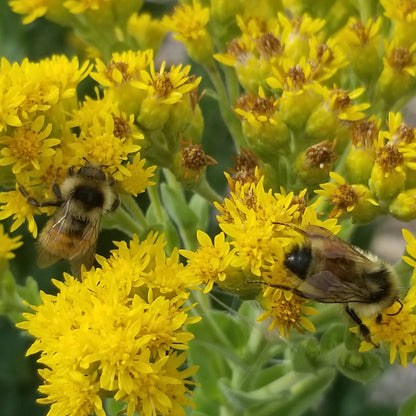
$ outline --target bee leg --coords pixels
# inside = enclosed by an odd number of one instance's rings
[[[30,196],[26,189],[21,185],[20,184],[18,188],[22,195],[26,198],[28,203],[36,207],[57,206],[61,206],[63,201],[61,197],[59,200],[53,201],[47,201],[41,202],[37,201],[34,197]]]
[[[364,340],[372,344],[373,344],[374,347],[379,348],[379,345],[374,343],[371,338],[371,336],[370,332],[368,328],[361,320],[354,310],[352,309],[348,306],[346,306],[345,309],[348,315],[358,324],[360,331],[360,333]]]

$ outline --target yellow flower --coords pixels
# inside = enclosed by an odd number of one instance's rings
[[[335,182],[322,184],[320,185],[323,190],[316,190],[315,192],[320,195],[328,197],[330,202],[334,207],[328,215],[329,218],[334,217],[338,218],[340,216],[345,213],[350,214],[355,221],[360,220],[363,222],[371,220],[376,215],[378,204],[370,190],[363,185],[351,185],[347,184],[344,178],[335,172],[330,172],[330,177]]]
[[[52,0],[39,0],[35,1],[31,0],[12,0],[8,2],[10,6],[15,13],[28,15],[23,19],[23,24],[28,24],[32,22],[38,18],[45,15]]]
[[[199,279],[201,284],[205,284],[204,293],[210,292],[214,284],[225,280],[227,274],[226,272],[230,265],[234,255],[234,251],[230,247],[230,243],[225,241],[225,236],[223,232],[216,235],[213,243],[205,231],[197,230],[197,238],[200,246],[196,251],[180,250],[181,255],[188,259],[186,268],[189,273]]]
[[[41,352],[40,362],[47,368],[39,372],[46,382],[39,390],[46,395],[40,402],[51,404],[50,415],[65,413],[72,416],[92,414],[103,415],[102,399],[109,396],[126,403],[125,413],[130,416],[135,412],[148,416],[161,415],[183,415],[183,405],[191,405],[189,385],[193,383],[187,379],[196,371],[196,367],[184,368],[185,354],[178,352],[186,349],[193,336],[184,326],[197,322],[200,318],[188,315],[192,305],[185,306],[192,283],[181,280],[183,266],[179,264],[177,251],[168,258],[163,250],[164,241],[155,235],[151,235],[142,243],[135,237],[128,248],[125,242],[118,243],[119,248],[113,251],[110,259],[98,258],[102,267],[82,272],[82,282],[66,274],[64,282],[54,281],[60,292],[55,296],[41,293],[42,305],[32,307],[35,312],[23,315],[26,320],[17,326],[26,330],[36,338],[27,354]],[[66,376],[68,388],[62,388]]]
[[[164,16],[163,23],[169,31],[175,32],[174,39],[183,42],[190,56],[197,61],[204,63],[209,62],[212,58],[214,47],[213,41],[206,28],[209,18],[209,8],[203,6],[196,0],[192,0],[192,5],[180,5],[175,8],[172,16]]]
[[[156,184],[150,179],[154,176],[154,172],[157,166],[150,166],[145,168],[146,159],[141,158],[139,151],[134,157],[132,162],[127,164],[125,167],[125,176],[119,181],[124,190],[133,195],[136,196],[140,193],[144,192],[148,186]]]
[[[416,281],[416,239],[411,232],[406,229],[403,229],[402,232],[404,238],[407,243],[406,250],[408,254],[408,256],[406,256],[406,255],[402,257],[405,262],[410,266],[413,268],[413,272],[411,282],[412,285],[415,285]]]
[[[21,236],[10,238],[7,233],[4,232],[4,228],[3,224],[0,224],[0,262],[10,259],[15,257],[15,255],[12,251],[16,249],[22,245]]]
[[[27,220],[29,230],[35,239],[37,235],[37,226],[33,216],[36,209],[28,203],[26,199],[17,188],[17,185],[15,191],[3,192],[0,193],[0,204],[4,204],[0,208],[0,220],[4,220],[4,219],[12,216],[14,221],[11,227],[12,232],[19,228]]]
[[[159,19],[153,19],[149,13],[134,13],[128,18],[127,28],[129,33],[137,40],[138,44],[142,50],[147,49],[151,49],[158,52],[161,43],[166,34],[167,30]]]
[[[269,288],[271,290],[263,292],[263,298],[258,298],[260,304],[266,311],[256,319],[259,321],[263,321],[269,318],[273,318],[268,330],[274,329],[277,326],[279,330],[281,337],[285,337],[289,340],[290,330],[293,327],[303,334],[303,328],[311,332],[315,332],[315,328],[312,322],[307,319],[304,315],[315,315],[319,313],[315,308],[305,305],[308,301],[299,297],[288,291],[279,289]]]
[[[377,345],[380,341],[390,345],[390,365],[395,361],[399,352],[400,362],[404,368],[407,363],[407,354],[416,352],[416,315],[414,311],[416,304],[416,287],[412,286],[405,297],[402,302],[402,306],[396,302],[385,311],[381,317],[381,321],[375,317],[368,319],[363,319],[363,323],[367,326],[370,331],[372,342]],[[371,343],[366,341],[362,341],[359,351],[366,351],[370,350],[375,346]],[[351,331],[358,332],[358,328],[352,328]]]
[[[39,171],[40,167],[39,158],[50,158],[55,154],[55,150],[51,147],[58,145],[62,140],[48,137],[52,130],[52,125],[48,124],[43,130],[45,120],[45,116],[38,116],[32,123],[15,129],[13,136],[4,136],[0,139],[0,143],[5,145],[0,152],[1,156],[0,161],[0,166],[7,166],[13,164],[12,172],[17,175],[23,169],[28,169],[33,168]]]
[[[150,74],[145,71],[141,71],[141,77],[142,81],[133,81],[132,85],[140,89],[146,90],[148,95],[157,97],[159,102],[165,104],[174,104],[181,100],[184,94],[189,92],[197,87],[201,81],[201,77],[194,79],[188,76],[191,67],[188,65],[182,68],[182,65],[170,67],[169,72],[165,71],[166,61],[162,62],[159,72],[155,72],[153,60],[150,64]]]

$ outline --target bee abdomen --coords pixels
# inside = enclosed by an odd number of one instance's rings
[[[368,273],[366,275],[366,280],[367,280],[371,290],[370,291],[371,294],[369,300],[370,303],[377,303],[385,299],[394,289],[389,279],[390,273],[387,269],[381,269],[374,272]]]
[[[312,252],[311,247],[307,246],[302,247],[297,247],[291,251],[284,261],[284,266],[301,279],[305,280],[308,274],[308,270],[312,260]]]

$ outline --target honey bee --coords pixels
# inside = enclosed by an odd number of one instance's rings
[[[47,223],[39,236],[38,243],[38,265],[42,268],[48,267],[60,259],[69,261],[73,275],[79,278],[82,264],[89,270],[93,265],[95,252],[102,215],[114,211],[119,205],[119,198],[114,188],[115,181],[111,175],[106,175],[101,166],[88,163],[76,171],[73,166],[69,168],[69,176],[59,185],[54,183],[52,190],[56,196],[56,200],[39,202],[28,194],[22,186],[19,187],[20,192],[26,197],[29,204],[38,207],[54,206],[58,207],[57,211]]]
[[[316,225],[308,225],[304,230],[293,227],[300,233],[304,235],[305,239],[302,245],[296,246],[285,256],[284,265],[295,277],[298,284],[293,287],[271,284],[271,286],[290,291],[301,297],[324,303],[337,303],[344,304],[347,314],[359,325],[360,333],[365,340],[374,344],[371,339],[370,331],[361,321],[360,316],[367,317],[377,315],[377,322],[382,323],[381,313],[396,301],[400,304],[400,308],[394,315],[399,313],[403,306],[399,298],[399,283],[398,278],[392,267],[374,255],[363,251],[350,245],[326,229]]]

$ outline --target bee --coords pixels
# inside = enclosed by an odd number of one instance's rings
[[[296,246],[285,256],[284,265],[295,277],[298,284],[293,287],[271,284],[270,286],[288,290],[303,298],[317,301],[323,303],[339,303],[345,305],[345,311],[358,325],[363,338],[377,347],[372,341],[369,329],[361,320],[359,316],[368,317],[377,315],[376,322],[382,323],[381,313],[397,301],[400,305],[400,309],[392,315],[398,314],[404,306],[399,299],[399,283],[398,278],[392,267],[374,255],[363,251],[350,245],[326,229],[316,225],[307,225],[304,230],[293,227],[306,238],[301,245]]]
[[[38,241],[38,256],[37,261],[40,268],[48,267],[60,259],[69,261],[73,275],[79,278],[82,264],[88,269],[92,268],[100,226],[102,216],[115,210],[120,204],[119,198],[114,188],[115,180],[110,174],[106,175],[101,166],[88,163],[77,170],[72,167],[68,170],[69,175],[60,186],[54,182],[52,188],[57,200],[39,202],[28,194],[24,187],[19,186],[19,190],[26,198],[29,204],[38,207],[54,206],[59,207],[53,217],[49,220],[40,234]]]

